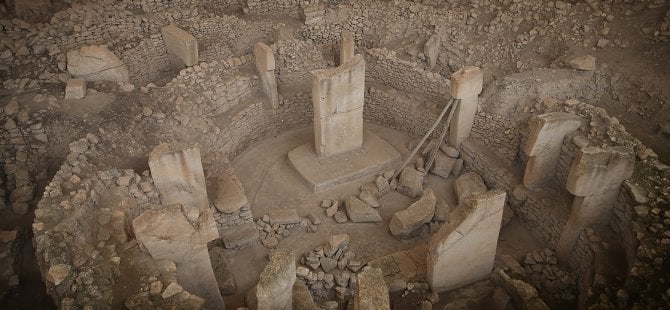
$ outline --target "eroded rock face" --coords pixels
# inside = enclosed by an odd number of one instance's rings
[[[270,261],[260,276],[259,282],[256,288],[256,295],[257,309],[292,309],[292,289],[296,279],[296,274],[295,255],[291,249],[280,249],[270,254]]]
[[[69,73],[76,78],[81,78],[87,81],[110,81],[120,83],[129,81],[129,71],[125,64],[112,52],[106,46],[85,46],[78,50],[72,50],[67,53],[67,68]]]
[[[422,193],[423,189],[423,179],[425,174],[411,167],[405,167],[400,175],[398,183],[397,191],[408,196],[412,198],[416,198]]]

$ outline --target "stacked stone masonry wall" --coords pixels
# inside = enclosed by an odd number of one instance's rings
[[[293,15],[298,16],[301,12],[301,4],[306,1],[298,0],[248,0],[247,5],[250,13],[264,15]]]
[[[408,93],[415,93],[419,91],[428,98],[437,102],[447,102],[450,98],[449,86],[449,81],[440,74],[425,70],[418,63],[402,60],[396,57],[395,52],[384,49],[374,48],[366,51],[366,80],[379,82]]]
[[[499,115],[488,114],[483,112],[476,114],[471,134],[472,138],[478,141],[487,148],[496,153],[509,164],[512,164],[518,157],[520,146],[519,131],[516,126]]]
[[[315,45],[303,41],[295,40],[279,41],[272,46],[274,53],[276,64],[276,68],[275,72],[278,79],[278,83],[280,87],[289,87],[299,85],[311,85],[313,77],[311,71],[328,67],[327,61],[323,59],[321,52]]]
[[[140,41],[132,47],[124,50],[120,53],[120,60],[128,66],[130,80],[133,84],[143,86],[157,79],[166,71],[170,70],[171,66],[163,39],[158,33],[146,39]]]

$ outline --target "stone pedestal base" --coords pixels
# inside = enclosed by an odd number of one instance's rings
[[[370,132],[364,131],[363,147],[359,150],[344,154],[325,158],[318,158],[314,150],[313,143],[307,143],[289,152],[287,156],[294,167],[314,192],[318,192],[335,186],[344,183],[381,172],[385,170],[397,167],[401,162],[401,155],[392,145]]]

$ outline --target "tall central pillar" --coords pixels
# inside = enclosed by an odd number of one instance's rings
[[[314,77],[312,89],[312,95],[314,114],[315,140],[315,151],[318,157],[328,157],[360,149],[363,144],[363,116],[365,72],[365,63],[363,55],[356,55],[349,61],[336,68],[324,69],[312,71]]]

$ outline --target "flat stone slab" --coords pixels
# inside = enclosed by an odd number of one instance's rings
[[[318,192],[351,181],[381,172],[401,164],[401,155],[392,145],[369,131],[364,131],[363,146],[360,150],[345,154],[326,158],[317,158],[312,141],[289,152],[287,156],[294,167],[313,191]]]
[[[243,246],[255,241],[258,240],[259,236],[254,224],[244,224],[223,230],[220,231],[221,238],[226,248],[235,248]]]
[[[354,196],[349,196],[346,201],[346,212],[350,220],[357,223],[362,222],[379,222],[383,221],[383,220],[376,209],[369,206],[364,202]]]
[[[272,225],[277,224],[295,224],[300,222],[300,217],[295,209],[287,209],[283,210],[272,210],[268,211],[269,218]]]

